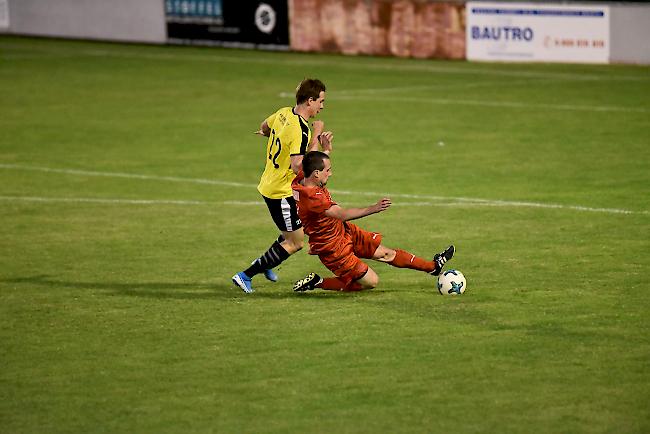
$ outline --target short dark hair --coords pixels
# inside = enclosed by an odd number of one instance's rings
[[[318,79],[305,78],[299,85],[296,90],[296,103],[301,104],[307,101],[311,96],[314,100],[318,99],[321,91],[325,91],[326,89],[325,85]]]
[[[323,170],[325,166],[324,161],[325,159],[329,159],[329,157],[326,153],[319,151],[310,151],[305,154],[302,161],[302,165],[305,178],[308,178],[314,171],[319,170]]]

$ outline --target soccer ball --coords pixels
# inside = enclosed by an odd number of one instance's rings
[[[444,272],[438,277],[437,287],[439,292],[443,295],[459,295],[465,292],[466,288],[466,280],[464,276],[460,271],[451,269]]]

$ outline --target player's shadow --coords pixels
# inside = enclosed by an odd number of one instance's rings
[[[284,291],[269,287],[259,288],[252,294],[245,294],[229,282],[227,284],[217,283],[139,282],[135,283],[123,282],[95,282],[87,281],[83,282],[60,280],[47,275],[36,275],[27,277],[0,279],[0,283],[18,285],[32,285],[36,287],[69,290],[90,290],[103,291],[110,295],[117,295],[150,298],[162,300],[166,299],[177,300],[201,300],[258,298],[273,299],[287,299],[291,298],[308,300],[314,302],[340,296],[362,297],[370,295],[373,291],[365,291],[349,293],[341,293],[334,291],[311,291],[303,293],[295,293],[289,288]]]
[[[98,282],[86,281],[82,282],[57,279],[47,275],[37,275],[25,277],[2,279],[0,283],[11,284],[31,285],[43,288],[76,290],[90,290],[103,291],[110,295],[120,295],[158,299],[199,300],[229,299],[254,296],[256,297],[280,299],[297,297],[301,294],[296,294],[289,290],[285,292],[274,292],[258,291],[251,295],[247,295],[231,284],[209,283],[146,282]]]

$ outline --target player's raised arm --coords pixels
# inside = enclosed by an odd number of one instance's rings
[[[265,119],[262,123],[259,130],[254,133],[256,134],[268,137],[270,134],[271,129],[270,128]]]
[[[312,131],[311,142],[310,140],[308,151],[315,151],[319,150],[319,140],[320,136],[323,132],[324,128],[324,122],[320,120],[317,120],[312,123]]]
[[[365,208],[343,208],[338,205],[334,205],[324,212],[325,216],[336,218],[343,221],[353,220],[384,211],[392,205],[390,198],[383,198],[375,204]]]
[[[325,132],[320,135],[320,139],[321,151],[328,155],[332,152],[332,147],[333,135],[331,131],[326,131],[328,132]]]

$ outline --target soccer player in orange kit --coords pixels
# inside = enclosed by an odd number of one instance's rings
[[[333,201],[326,187],[327,182],[332,173],[330,157],[319,150],[306,153],[302,161],[303,171],[293,180],[292,187],[305,234],[309,237],[310,254],[317,255],[321,261],[336,277],[323,278],[314,272],[294,283],[294,291],[301,292],[318,288],[326,290],[355,291],[376,287],[379,279],[377,275],[361,258],[377,260],[399,268],[409,268],[426,272],[435,276],[439,275],[445,263],[453,257],[455,250],[453,244],[440,253],[434,255],[433,260],[428,261],[401,249],[391,249],[381,244],[382,235],[375,232],[367,232],[348,221],[384,211],[390,207],[391,203],[390,199],[384,197],[375,204],[365,208],[343,208]]]

